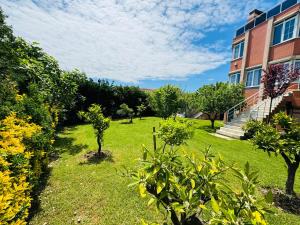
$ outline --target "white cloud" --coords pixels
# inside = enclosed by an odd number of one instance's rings
[[[98,77],[130,82],[134,82],[145,79],[181,79],[193,74],[199,74],[218,67],[228,61],[228,50],[221,53],[206,45],[194,47],[190,42],[195,39],[199,40],[205,36],[207,30],[213,30],[225,25],[232,24],[245,17],[248,11],[258,5],[262,5],[264,1],[260,0],[249,1],[245,0],[140,0],[24,0],[0,0],[0,5],[9,16],[8,22],[13,25],[15,33],[31,41],[38,41],[47,52],[57,58],[63,68],[68,69],[78,68],[84,71],[91,77]],[[215,46],[220,43],[220,39],[211,45]]]

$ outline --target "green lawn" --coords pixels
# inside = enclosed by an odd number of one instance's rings
[[[56,144],[58,149],[63,152],[58,160],[51,163],[52,171],[46,187],[40,196],[41,204],[41,209],[29,223],[35,225],[62,225],[78,223],[79,218],[81,224],[100,225],[131,225],[140,224],[140,218],[150,221],[160,221],[162,215],[155,210],[147,207],[147,200],[140,199],[136,190],[127,186],[131,180],[120,176],[118,172],[124,166],[133,168],[136,163],[136,159],[140,157],[142,143],[152,148],[152,127],[158,125],[160,118],[147,118],[142,120],[135,119],[133,124],[123,124],[119,121],[113,121],[105,136],[104,149],[112,152],[112,159],[98,163],[87,163],[84,154],[89,151],[97,148],[92,127],[88,125],[82,125],[65,129],[60,135]],[[227,162],[235,162],[242,167],[248,160],[252,167],[260,171],[261,186],[276,186],[283,189],[286,176],[285,166],[281,158],[269,158],[266,153],[256,150],[246,141],[235,140],[231,141],[218,138],[207,133],[209,122],[195,120],[196,131],[194,136],[184,148],[198,155],[207,147],[211,145],[214,152],[221,154]],[[293,215],[276,210],[277,215],[268,216],[268,223],[274,225],[300,225],[300,216]],[[296,182],[296,192],[300,194],[300,175],[298,171]]]

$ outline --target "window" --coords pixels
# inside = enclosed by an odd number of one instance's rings
[[[244,41],[243,41],[239,43],[234,46],[233,51],[233,59],[237,59],[243,57],[244,49]]]
[[[295,69],[300,69],[300,60],[296,60],[295,63]]]
[[[295,63],[294,67],[296,70],[300,70],[300,60],[296,60]],[[300,85],[300,76],[297,82],[299,83],[299,87]]]
[[[273,45],[275,45],[287,40],[294,38],[296,35],[297,25],[296,27],[297,22],[297,18],[296,16],[283,22],[279,24],[274,27],[273,40]]]
[[[229,83],[232,84],[238,84],[240,81],[240,73],[237,73],[229,75]]]
[[[260,69],[249,70],[247,73],[246,83],[246,87],[255,87],[259,86],[261,78],[261,69],[259,68]]]

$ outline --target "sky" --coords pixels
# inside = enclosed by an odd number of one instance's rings
[[[63,69],[70,70],[77,68],[84,72],[93,79],[107,79],[118,84],[135,85],[145,88],[157,88],[166,84],[175,84],[187,91],[194,91],[203,85],[227,80],[231,55],[231,44],[235,31],[246,23],[248,13],[255,8],[263,10],[267,10],[277,3],[277,0],[125,0],[0,0],[0,6],[8,17],[6,22],[12,26],[16,36],[20,36],[30,42],[37,41],[45,51],[56,58]]]

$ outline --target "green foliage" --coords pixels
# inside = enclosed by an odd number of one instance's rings
[[[158,150],[153,152],[144,147],[143,157],[140,161],[140,167],[136,171],[132,172],[131,177],[136,181],[131,185],[137,185],[142,198],[149,197],[148,205],[155,204],[157,208],[164,213],[166,219],[165,224],[168,224],[169,218],[174,225],[201,225],[206,221],[210,224],[258,224],[262,225],[266,224],[264,217],[265,209],[260,205],[258,200],[255,196],[257,181],[257,172],[253,172],[247,163],[244,171],[234,170],[241,184],[241,190],[237,191],[223,183],[225,173],[229,168],[225,164],[221,158],[216,158],[207,151],[203,158],[199,159],[194,156],[187,155],[181,156],[172,148],[166,151]]]
[[[18,90],[17,92],[16,82],[12,81],[9,77],[6,76],[5,78],[4,76],[0,83],[0,119],[4,119],[7,116],[13,111],[15,111],[17,102],[17,98]]]
[[[90,80],[86,80],[80,83],[78,90],[79,98],[76,104],[74,109],[68,114],[68,123],[76,123],[78,118],[76,112],[81,110],[86,111],[88,107],[92,104],[98,104],[102,106],[104,116],[109,116],[113,118],[120,118],[120,115],[117,114],[120,105],[124,103],[128,105],[129,108],[135,109],[142,104],[146,106],[150,105],[149,104],[148,99],[148,94],[142,90],[138,87],[132,86],[120,86],[105,80],[99,80],[96,82],[91,79]],[[153,115],[152,110],[148,107],[143,113],[143,115]]]
[[[160,122],[159,127],[158,133],[158,137],[162,139],[163,140],[165,144],[172,146],[178,146],[184,144],[186,140],[190,139],[192,137],[193,133],[192,122],[182,119],[174,119],[170,118]]]
[[[281,129],[288,130],[290,129],[294,121],[293,120],[293,119],[284,112],[279,112],[281,113],[278,113],[273,116],[274,124],[279,125]]]
[[[137,114],[140,118],[141,119],[143,115],[147,108],[144,104],[140,104],[142,105],[137,106]]]
[[[243,130],[245,131],[245,137],[251,139],[249,138],[253,138],[255,134],[259,131],[263,124],[263,122],[262,121],[250,120],[243,126]]]
[[[171,116],[175,116],[183,106],[182,92],[180,88],[171,85],[167,85],[165,86],[160,88],[151,93],[150,98],[150,103],[152,108],[157,114],[159,116],[165,119]]]
[[[96,137],[97,137],[98,149],[98,153],[100,156],[101,152],[101,144],[103,141],[103,139],[104,131],[109,128],[110,123],[110,119],[109,118],[105,118],[102,112],[101,106],[94,104],[88,108],[88,112],[82,112],[84,111],[79,112],[79,116],[85,119],[86,121],[91,123],[95,131]]]
[[[132,119],[134,115],[134,111],[131,107],[130,109],[127,104],[124,103],[120,105],[120,109],[117,112],[117,114],[121,116],[125,116],[129,118],[129,123],[132,123],[133,121]]]
[[[226,83],[219,82],[219,83],[209,85],[205,85],[199,89],[196,93],[196,98],[198,102],[199,110],[208,116],[211,121],[212,128],[214,128],[214,122],[219,114],[225,113],[229,109],[240,102],[244,99],[243,90],[243,85],[233,85]]]
[[[269,154],[274,153],[276,156],[281,155],[286,163],[288,168],[288,177],[286,183],[286,190],[287,194],[294,194],[294,184],[296,172],[299,166],[300,160],[300,124],[288,116],[283,113],[279,113],[274,116],[273,124],[266,124],[262,123],[252,139],[253,143],[257,146],[257,148],[261,149]]]
[[[198,103],[196,93],[185,93],[183,94],[184,106],[183,111],[186,117],[189,118],[193,116],[198,113],[199,113],[199,101]]]

